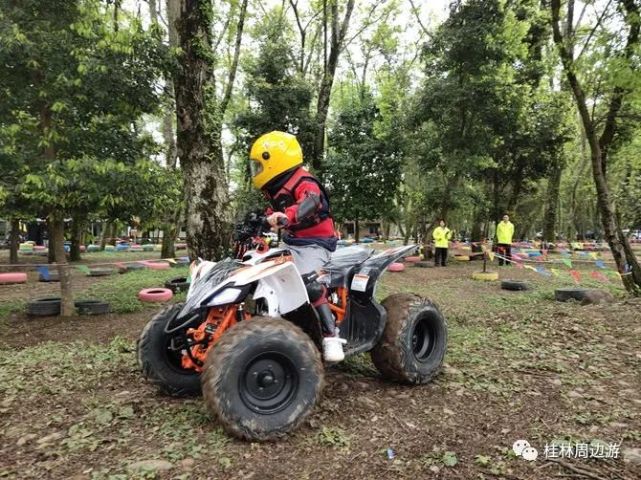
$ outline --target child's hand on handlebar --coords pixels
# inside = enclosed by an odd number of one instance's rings
[[[284,213],[280,212],[275,212],[270,215],[267,218],[268,223],[273,227],[278,227],[287,225],[288,221],[287,217]]]

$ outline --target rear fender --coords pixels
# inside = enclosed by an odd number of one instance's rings
[[[418,247],[413,244],[406,246],[398,247],[385,250],[369,258],[358,267],[354,273],[353,277],[349,279],[351,292],[353,296],[364,298],[371,298],[374,296],[376,285],[381,275],[390,264],[402,258],[411,254]]]

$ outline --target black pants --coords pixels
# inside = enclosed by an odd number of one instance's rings
[[[444,248],[436,247],[435,250],[435,266],[446,266],[446,263],[448,255],[448,248]]]
[[[501,243],[497,244],[497,251],[496,253],[511,260],[511,244],[499,244]],[[498,258],[499,266],[502,266],[504,263],[508,265],[512,262],[509,262],[500,257]]]

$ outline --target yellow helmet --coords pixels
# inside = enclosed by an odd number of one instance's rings
[[[266,184],[277,176],[303,163],[303,156],[301,147],[295,136],[282,131],[273,131],[259,137],[252,146],[250,152],[250,163],[253,185],[257,188],[263,188]]]

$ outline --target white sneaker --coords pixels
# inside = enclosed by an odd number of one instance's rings
[[[323,351],[323,357],[326,362],[339,362],[344,360],[345,356],[342,345],[347,343],[346,340],[336,336],[332,337],[324,337],[322,345]]]

